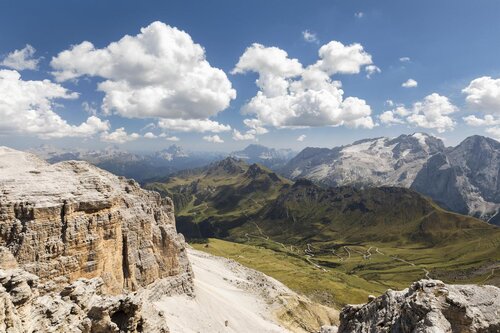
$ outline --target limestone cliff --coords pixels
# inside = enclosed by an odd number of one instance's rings
[[[169,278],[176,283],[171,286],[184,292],[192,290],[191,269],[187,258],[183,236],[176,233],[172,202],[168,199],[163,199],[155,192],[142,190],[136,182],[115,176],[84,162],[69,161],[51,165],[30,154],[0,146],[0,245],[8,248],[22,269],[39,277],[40,282],[55,287],[62,286],[79,278],[100,278],[104,281],[103,292],[114,294],[136,290],[162,278]]]

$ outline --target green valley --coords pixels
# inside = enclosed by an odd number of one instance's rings
[[[500,285],[500,229],[477,219],[445,211],[426,198],[408,189],[389,187],[358,189],[352,187],[322,188],[304,179],[293,183],[256,164],[250,166],[239,160],[229,158],[205,168],[182,172],[162,182],[150,183],[146,187],[172,197],[176,206],[177,227],[192,243],[195,248],[233,259],[245,265],[261,271],[281,281],[290,287],[326,304],[342,305],[348,302],[364,302],[368,294],[380,294],[388,288],[403,288],[413,281],[427,276],[453,283],[473,282]]]

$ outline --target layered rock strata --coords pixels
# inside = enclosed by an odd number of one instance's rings
[[[80,278],[100,278],[103,282],[102,290],[106,293],[116,294],[140,289],[159,279],[168,278],[173,289],[189,293],[192,288],[191,269],[186,255],[184,238],[176,232],[172,201],[163,199],[155,192],[142,190],[136,182],[112,175],[85,162],[68,161],[51,165],[30,154],[0,146],[0,246],[7,248],[22,269],[39,277],[41,283],[52,285],[54,290]]]

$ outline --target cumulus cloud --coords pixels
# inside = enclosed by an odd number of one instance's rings
[[[490,127],[492,128],[487,128],[485,131],[496,139],[500,141],[500,127]]]
[[[453,129],[456,123],[450,116],[453,113],[457,112],[458,108],[451,103],[447,97],[434,93],[427,96],[421,101],[414,103],[410,109],[402,105],[398,106],[394,110],[386,111],[379,116],[380,121],[386,125],[407,123],[416,126],[429,129],[434,129],[440,133]]]
[[[90,137],[100,132],[109,130],[109,123],[100,119],[95,116],[91,116],[84,122],[79,125],[70,125],[55,112],[52,109],[56,99],[76,99],[79,95],[69,91],[63,87],[48,80],[38,81],[23,81],[19,72],[11,70],[0,70],[0,120],[0,133],[8,134],[15,133],[35,135],[45,139],[51,138],[72,137]]]
[[[371,108],[364,100],[354,97],[348,97],[344,99],[340,81],[331,80],[331,76],[338,73],[347,74],[359,73],[363,67],[372,64],[371,56],[365,52],[360,44],[344,45],[339,42],[333,41],[319,48],[319,61],[305,68],[297,59],[291,59],[285,51],[275,47],[266,47],[260,44],[253,44],[243,53],[234,69],[232,74],[252,72],[258,73],[259,77],[256,83],[259,88],[257,93],[242,109],[243,114],[254,115],[254,119],[246,120],[250,127],[247,137],[263,133],[249,125],[251,121],[260,128],[268,126],[281,128],[292,127],[346,126],[371,128],[375,126],[371,117]]]
[[[85,41],[62,52],[52,59],[51,64],[55,78],[60,82],[77,79],[83,76],[103,77],[104,81],[98,84],[98,90],[105,92],[101,108],[107,115],[112,113],[131,118],[157,118],[190,120],[201,119],[205,121],[228,107],[231,100],[236,97],[236,93],[226,75],[222,70],[211,66],[205,57],[205,52],[202,46],[193,42],[188,33],[160,22],[155,22],[140,30],[139,34],[132,36],[127,35],[103,48],[96,48],[91,42]]]
[[[399,58],[400,62],[409,62],[412,60],[408,57],[403,57]]]
[[[453,129],[455,125],[455,122],[449,115],[459,110],[458,108],[451,103],[447,97],[434,93],[432,95],[426,96],[422,102],[418,102],[414,104],[410,114],[407,118],[407,121],[411,124],[424,128],[435,129],[440,133]]]
[[[468,86],[461,91],[466,95],[466,102],[470,107],[482,112],[500,115],[500,79],[494,79],[488,76],[473,79]]]
[[[312,43],[319,43],[319,41],[317,37],[316,33],[311,32],[308,30],[306,30],[302,32],[303,39],[307,42]]]
[[[372,75],[377,73],[381,73],[381,72],[380,68],[374,65],[369,65],[365,67],[366,75],[367,78],[370,79]]]
[[[302,142],[306,139],[306,135],[303,134],[301,135],[297,138],[297,141]]]
[[[372,60],[371,55],[364,51],[363,47],[360,43],[355,43],[347,46],[337,41],[332,41],[320,47],[319,54],[320,60],[315,64],[328,74],[333,75],[338,73],[345,74],[358,74],[363,66],[372,64]]]
[[[102,141],[107,142],[119,144],[121,144],[132,141],[136,140],[141,137],[138,133],[134,133],[128,134],[123,127],[117,129],[113,132],[106,132],[102,133],[100,137]]]
[[[235,129],[234,128],[232,138],[237,141],[250,140],[254,140],[256,139],[255,132],[254,132],[250,130],[245,133],[241,133],[241,132]]]
[[[213,135],[211,136],[204,136],[203,139],[204,140],[208,142],[215,143],[224,143],[224,141],[217,135]]]
[[[181,139],[176,136],[168,136],[164,138],[166,139],[164,140],[175,142],[181,141],[179,140]]]
[[[493,126],[500,125],[500,118],[495,117],[492,115],[485,115],[484,118],[480,118],[473,115],[471,115],[463,118],[467,125],[476,127],[483,126]]]
[[[412,79],[409,79],[403,83],[402,84],[401,86],[405,88],[413,88],[418,86],[418,82],[416,80]]]
[[[218,133],[231,130],[231,127],[228,125],[221,124],[215,121],[207,119],[160,119],[158,122],[158,127],[166,130],[182,132],[211,132]]]
[[[397,117],[395,111],[393,111],[389,110],[391,111],[386,111],[379,115],[379,119],[381,123],[386,125],[403,124],[404,122],[404,120],[400,118]]]
[[[37,70],[40,59],[34,58],[34,53],[35,55],[36,49],[28,44],[22,49],[13,51],[6,56],[0,63],[0,65],[13,69],[18,70],[27,70],[25,69],[33,70]]]
[[[85,112],[91,115],[96,116],[97,114],[97,109],[94,103],[91,102],[91,103],[85,101],[85,102],[82,103],[82,107]]]
[[[151,139],[156,139],[158,136],[151,132],[148,132],[144,134],[144,138]]]

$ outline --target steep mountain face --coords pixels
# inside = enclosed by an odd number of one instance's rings
[[[322,184],[338,186],[351,185],[359,187],[382,186],[397,186],[411,188],[429,197],[446,209],[463,214],[475,216],[494,224],[500,223],[500,193],[498,179],[500,170],[500,143],[492,139],[476,136],[468,138],[456,147],[445,148],[441,140],[423,133],[416,133],[412,135],[402,135],[394,139],[382,138],[362,140],[346,146],[329,149],[306,148],[281,170],[284,175],[293,178],[303,177]]]
[[[270,148],[260,145],[255,144],[251,144],[241,151],[237,151],[230,154],[232,156],[238,159],[242,159],[249,164],[258,163],[269,168],[273,169],[277,169],[284,166],[296,153],[290,149],[278,149]]]
[[[60,149],[49,146],[44,145],[29,151],[44,159],[50,163],[54,163],[71,160],[80,160],[88,162],[117,175],[135,179],[140,182],[150,179],[159,178],[164,178],[170,174],[184,169],[203,166],[222,157],[221,155],[208,153],[206,154],[188,153],[181,147],[177,145],[172,145],[160,151],[146,154],[136,154],[121,150],[115,147],[111,147],[101,150],[72,150]]]
[[[288,163],[283,170],[284,175],[293,178],[307,178],[327,185],[338,186],[349,185],[362,186],[396,186],[409,187],[420,169],[430,156],[445,149],[441,140],[421,133],[416,133],[412,135],[402,135],[394,139],[384,138],[369,139],[358,141],[346,146],[328,149],[307,148]]]
[[[111,293],[119,293],[123,290],[135,290],[163,278],[169,278],[182,290],[191,287],[191,269],[186,256],[184,238],[176,232],[172,202],[156,193],[142,190],[136,182],[115,176],[85,162],[61,162],[52,165],[30,154],[0,147],[0,245],[8,248],[21,268],[39,277],[41,281],[63,284],[81,277],[88,278],[100,277],[104,282],[104,289]]]
[[[380,297],[371,299],[369,303],[362,305],[349,305],[341,311],[339,333],[362,332],[380,333],[385,332],[490,332],[500,332],[500,317],[498,313],[500,306],[500,289],[493,286],[459,285],[447,285],[438,280],[419,280],[403,291],[388,291]]]
[[[457,146],[430,158],[418,174],[411,188],[433,198],[443,206],[454,211],[475,216],[485,220],[490,220],[491,223],[500,225],[498,214],[500,207],[500,143],[492,139],[479,136],[471,136]]]

